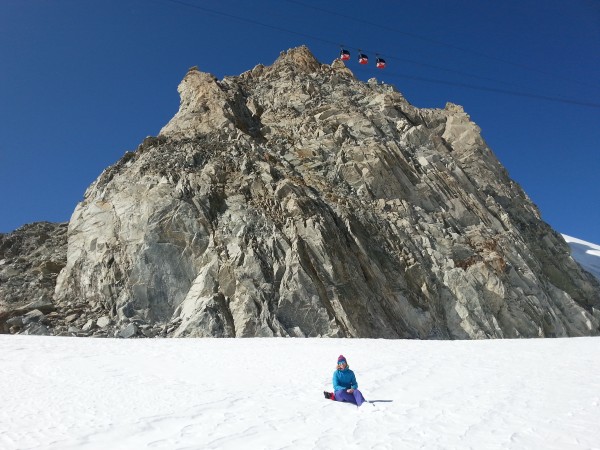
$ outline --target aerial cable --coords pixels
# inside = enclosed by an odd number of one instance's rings
[[[377,23],[372,22],[362,19],[358,19],[342,13],[306,3],[298,0],[286,0],[287,2],[310,8],[350,20],[364,24],[370,25],[385,30],[417,39],[434,44],[443,46],[464,52],[473,54],[485,58],[531,71],[536,72],[543,75],[548,76],[578,84],[597,88],[598,85],[583,82],[543,71],[532,67],[493,56],[488,54],[457,46],[416,34],[403,31]]]
[[[517,86],[513,83],[510,83],[505,81],[483,76],[481,76],[449,68],[405,58],[400,58],[389,54],[377,53],[371,50],[364,50],[368,53],[375,53],[379,55],[384,57],[389,60],[393,60],[418,66],[437,70],[455,74],[471,78],[485,81],[489,81],[506,85],[511,86]]]
[[[464,83],[414,76],[390,72],[386,70],[386,76],[398,78],[410,79],[418,81],[422,81],[435,84],[441,84],[459,87],[468,89],[498,93],[515,96],[555,102],[575,105],[596,108],[600,108],[600,103],[588,102],[564,98],[541,95],[524,92],[514,91],[490,87],[473,85]]]
[[[196,9],[213,14],[240,21],[287,33],[292,34],[313,40],[322,42],[331,45],[338,46],[339,43],[318,37],[312,36],[308,34],[287,29],[277,26],[268,24],[248,18],[242,17],[216,10],[181,0],[162,0],[164,1]]]
[[[260,26],[278,31],[303,37],[315,41],[321,42],[330,45],[339,46],[339,43],[312,35],[306,33],[298,32],[289,29],[247,18],[201,6],[184,0],[163,0],[163,1],[196,9],[216,15]],[[471,78],[494,82],[504,84],[511,84],[504,81],[472,74],[456,70],[409,59],[396,57],[378,52],[368,50],[364,50],[368,53],[377,53],[389,60],[391,59],[405,63],[417,65],[422,67],[426,67]],[[345,47],[355,50],[361,50],[356,47]]]
[[[596,108],[600,108],[600,104],[547,96],[541,95],[482,86],[476,86],[468,84],[435,79],[391,73],[388,71],[386,75],[438,84],[442,84],[477,90],[538,99],[563,103]],[[238,16],[180,0],[163,0],[163,1],[188,7],[224,17],[272,29],[286,33],[301,36],[305,38],[335,46],[339,46],[339,43],[304,33],[298,32],[277,26],[266,24],[262,22]],[[388,55],[381,54],[387,58],[437,69],[477,78],[483,78],[450,69],[409,60],[406,60]],[[492,81],[499,82],[496,80],[487,79]]]

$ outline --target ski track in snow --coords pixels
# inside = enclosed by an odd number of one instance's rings
[[[353,339],[181,339],[127,340],[0,335],[0,449],[296,449],[300,448],[413,449],[600,449],[600,338],[472,341],[421,341]],[[394,400],[357,406],[324,400],[322,390],[331,390],[331,378],[338,354],[343,353],[356,374],[361,391],[369,400]]]

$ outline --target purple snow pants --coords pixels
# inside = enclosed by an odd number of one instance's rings
[[[344,402],[348,402],[358,405],[356,406],[361,406],[362,403],[366,401],[363,396],[361,392],[356,388],[353,393],[349,393],[345,390],[339,390],[334,393],[336,401]]]

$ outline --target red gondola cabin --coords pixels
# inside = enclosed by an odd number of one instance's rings
[[[368,63],[368,59],[367,55],[360,53],[358,57],[358,60],[359,64],[363,64],[363,65]]]
[[[385,60],[379,57],[377,57],[376,62],[376,67],[380,69],[381,69],[385,68],[386,64]]]
[[[344,61],[350,60],[350,53],[348,50],[342,49],[340,53],[340,59]]]

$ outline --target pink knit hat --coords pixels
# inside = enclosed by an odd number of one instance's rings
[[[342,362],[347,362],[345,357],[343,355],[339,355],[337,362],[337,364],[340,364]]]

